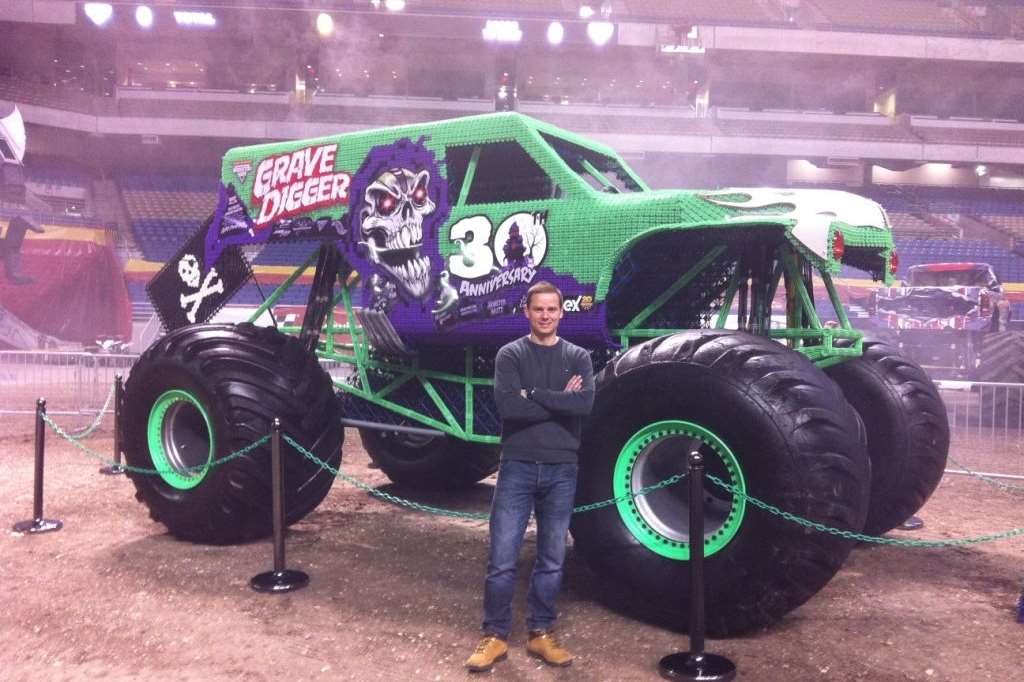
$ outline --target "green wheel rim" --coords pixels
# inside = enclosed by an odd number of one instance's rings
[[[620,451],[615,466],[613,482],[614,497],[623,496],[687,470],[687,454],[697,448],[704,457],[706,472],[714,474],[745,492],[746,488],[741,466],[731,449],[713,432],[697,424],[681,420],[666,420],[649,424],[633,434]],[[646,547],[656,553],[671,559],[688,560],[690,555],[688,527],[688,483],[685,479],[674,485],[642,496],[630,497],[617,503],[619,514],[632,535]],[[713,555],[728,544],[741,527],[745,511],[745,498],[737,498],[708,482],[704,484],[704,507],[705,517],[704,556]]]
[[[194,488],[204,480],[214,459],[215,441],[210,417],[200,400],[187,391],[175,389],[164,392],[156,400],[150,412],[147,428],[147,438],[151,459],[161,478],[170,486],[183,490]]]

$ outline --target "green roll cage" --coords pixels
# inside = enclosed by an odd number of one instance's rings
[[[359,279],[350,275],[332,299],[315,349],[318,358],[352,366],[357,382],[333,379],[338,390],[392,412],[416,426],[476,443],[500,443],[499,435],[479,432],[474,426],[474,392],[480,387],[493,388],[493,377],[474,372],[477,349],[472,345],[464,346],[464,370],[460,373],[437,371],[420,365],[418,358],[388,359],[376,354],[354,311],[351,295]],[[812,265],[790,244],[784,241],[769,260],[756,261],[739,256],[714,317],[713,328],[725,329],[735,301],[737,308],[737,329],[781,340],[823,368],[862,354],[862,333],[852,328],[829,272],[817,269],[838,319],[838,327],[823,326],[813,302]],[[645,327],[645,322],[725,253],[729,246],[721,244],[714,247],[623,327],[609,330],[623,350],[637,343],[683,330]],[[249,317],[253,323],[270,310],[319,257],[317,249]],[[440,419],[392,400],[392,393],[413,384],[436,409]],[[771,328],[771,306],[781,282],[785,290],[786,327]],[[395,377],[381,388],[373,388],[368,374],[375,370]],[[344,309],[347,322],[336,325],[333,314],[340,304]],[[303,328],[295,325],[279,325],[281,332],[298,335]],[[440,381],[460,387],[456,392],[437,390]],[[350,343],[336,343],[335,334],[349,335]]]

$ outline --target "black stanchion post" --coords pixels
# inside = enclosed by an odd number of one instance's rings
[[[122,465],[121,429],[122,425],[121,423],[123,402],[123,378],[121,374],[117,374],[115,378],[114,395],[114,444],[113,448],[114,452],[114,462],[112,465],[100,468],[99,473],[107,475],[118,475],[122,474],[126,471]]]
[[[43,481],[44,469],[45,425],[44,418],[46,407],[45,399],[39,398],[36,405],[34,475],[33,504],[33,519],[16,523],[13,527],[14,532],[36,534],[59,530],[63,525],[60,520],[44,519],[43,514]]]
[[[286,592],[302,588],[309,584],[309,576],[301,571],[285,569],[283,490],[283,465],[281,457],[281,425],[279,419],[275,417],[272,428],[272,488],[273,538],[274,569],[270,572],[261,573],[250,580],[251,588],[257,591],[275,593]]]
[[[690,491],[689,500],[690,576],[690,625],[689,629],[690,649],[688,653],[676,653],[663,657],[659,663],[659,673],[664,678],[674,680],[725,681],[734,679],[736,672],[735,665],[728,659],[720,655],[705,653],[704,648],[705,622],[703,570],[704,546],[703,498],[704,470],[703,458],[699,451],[692,451],[689,456]]]

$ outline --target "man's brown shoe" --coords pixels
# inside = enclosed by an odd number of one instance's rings
[[[506,659],[508,648],[507,641],[495,635],[486,634],[479,642],[473,654],[467,660],[465,665],[471,672],[482,672],[490,670],[495,663]]]
[[[529,638],[526,646],[529,655],[539,658],[549,665],[562,667],[570,665],[573,660],[572,654],[560,645],[551,631],[535,631],[529,633]]]

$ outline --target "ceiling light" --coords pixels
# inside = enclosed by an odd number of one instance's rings
[[[387,10],[396,12],[404,10],[406,4],[404,0],[385,0],[384,5]]]
[[[975,165],[975,172],[977,176],[982,177],[988,174],[988,169],[986,165],[982,164]]]
[[[614,32],[614,24],[610,22],[598,21],[593,21],[587,23],[587,32],[590,39],[595,45],[602,46],[606,44],[611,38]]]
[[[564,27],[560,22],[554,21],[549,24],[547,31],[547,39],[550,44],[555,45],[561,44],[564,37]]]
[[[110,20],[113,14],[113,7],[108,3],[88,2],[84,4],[84,12],[89,19],[97,26],[103,26]]]
[[[335,27],[333,18],[328,13],[319,13],[316,20],[316,27],[318,34],[322,37],[328,37],[332,35]]]
[[[522,33],[518,21],[502,20],[487,20],[485,26],[482,30],[482,35],[485,40],[495,42],[507,42],[505,43],[519,42],[522,38]]]
[[[582,19],[588,19],[594,15],[594,11],[592,7],[588,4],[580,5],[579,12],[579,17]]]
[[[179,11],[177,10],[172,13],[178,25],[183,26],[216,27],[216,20],[212,13],[204,11]]]
[[[145,29],[151,28],[154,22],[154,16],[153,11],[149,6],[141,5],[135,9],[135,18],[138,25]]]

